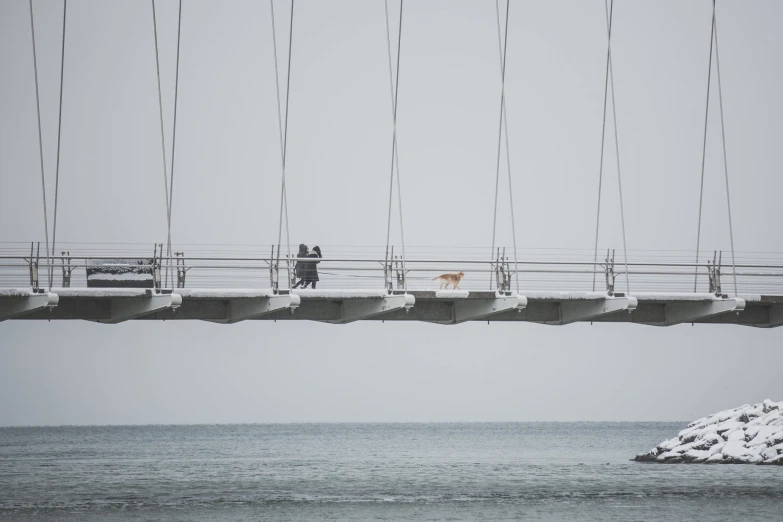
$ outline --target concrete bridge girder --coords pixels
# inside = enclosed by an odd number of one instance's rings
[[[783,326],[783,305],[779,305],[770,307],[769,314],[769,326],[772,327]]]
[[[560,320],[556,323],[561,325],[570,324],[575,322],[588,321],[601,318],[601,317],[622,312],[631,312],[636,309],[638,302],[636,298],[628,296],[619,297],[608,296],[593,300],[568,300],[560,302]]]
[[[415,304],[415,296],[408,294],[401,295],[391,295],[380,297],[349,299],[343,299],[340,304],[340,319],[327,321],[336,324],[346,324],[360,320],[367,320],[383,316],[396,311],[404,311],[406,314]]]
[[[7,297],[0,300],[0,321],[21,317],[27,314],[47,309],[51,309],[57,306],[59,302],[59,296],[54,293],[28,293],[30,294]]]
[[[766,309],[766,320],[760,323],[752,324],[752,326],[756,326],[764,328],[773,328],[783,326],[783,305],[772,305]]]
[[[213,321],[225,324],[231,324],[246,320],[257,319],[281,310],[290,310],[292,313],[301,304],[301,298],[297,295],[290,294],[288,295],[277,295],[234,299],[228,300],[227,318]]]
[[[501,295],[494,298],[482,299],[455,299],[453,305],[453,319],[450,324],[457,324],[469,321],[482,320],[507,312],[514,310],[521,312],[527,305],[527,297],[520,295]]]
[[[132,297],[111,298],[111,310],[109,319],[98,320],[98,322],[109,324],[115,324],[129,320],[136,319],[168,309],[176,310],[182,303],[182,296],[175,293],[168,294],[157,294]]]
[[[75,319],[111,323],[134,319],[149,320],[199,320],[222,323],[244,320],[305,320],[340,324],[361,320],[394,321],[417,321],[441,324],[452,324],[478,320],[527,322],[555,325],[578,321],[619,322],[663,326],[685,323],[730,324],[760,327],[783,326],[783,295],[745,295],[740,298],[718,298],[711,294],[669,293],[636,294],[633,299],[625,296],[608,296],[601,292],[529,292],[524,295],[525,306],[520,306],[520,297],[499,295],[492,291],[438,293],[434,291],[410,291],[411,300],[403,294],[388,295],[383,289],[373,291],[325,290],[275,294],[271,289],[176,289],[173,294],[151,294],[147,289],[125,289],[53,288],[52,293],[58,297],[56,308],[54,298],[26,289],[0,289],[0,319],[49,320]]]
[[[740,298],[715,298],[707,301],[684,301],[667,303],[665,306],[665,321],[660,325],[667,326],[684,323],[691,323],[697,321],[708,319],[712,317],[732,312],[740,312],[745,309],[746,302]]]

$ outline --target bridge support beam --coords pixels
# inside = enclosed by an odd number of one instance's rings
[[[336,321],[328,321],[337,324],[345,324],[360,320],[364,320],[372,318],[398,310],[409,309],[413,307],[415,303],[415,299],[413,295],[407,294],[402,295],[391,295],[378,298],[369,298],[361,299],[343,300],[341,304],[341,318]]]
[[[47,308],[51,309],[57,306],[59,302],[59,296],[53,293],[33,294],[32,293],[26,296],[20,296],[4,297],[0,298],[0,321],[11,319],[33,312]]]
[[[608,315],[625,311],[632,312],[637,306],[638,302],[636,298],[632,297],[618,297],[608,296],[595,300],[585,300],[563,301],[560,305],[560,320],[557,324],[563,325],[581,321],[590,321]]]
[[[254,319],[285,309],[289,309],[293,312],[301,304],[301,299],[298,295],[292,294],[287,295],[279,295],[264,297],[235,299],[229,300],[228,313],[228,317],[224,320],[214,321],[219,323],[232,324],[241,321]]]
[[[507,296],[503,295],[493,299],[467,300],[455,299],[453,309],[453,320],[451,324],[457,324],[468,321],[485,319],[495,315],[513,310],[523,310],[527,305],[527,297],[520,295]]]
[[[115,324],[129,320],[135,319],[167,309],[177,309],[182,303],[182,299],[181,295],[174,293],[169,294],[159,294],[146,296],[119,298],[113,298],[111,301],[111,314],[109,320],[100,320],[99,322],[110,324]]]
[[[723,299],[715,298],[714,300],[702,301],[687,301],[668,303],[665,306],[665,321],[662,325],[667,326],[684,323],[694,322],[730,312],[739,312],[745,309],[745,301],[740,298],[731,298]]]
[[[776,305],[769,308],[769,322],[768,327],[774,327],[783,326],[783,305]]]

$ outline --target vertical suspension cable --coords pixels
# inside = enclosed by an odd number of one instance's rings
[[[496,234],[497,211],[497,207],[499,187],[499,178],[501,154],[502,142],[502,136],[504,116],[505,98],[505,72],[507,45],[504,45],[501,60],[501,96],[498,137],[498,144],[496,168],[496,173],[493,216],[492,241],[490,260],[494,254]],[[503,41],[507,43],[508,27],[508,17],[510,4],[510,0],[506,0],[506,7],[505,30]],[[492,288],[492,272],[490,269],[490,291]]]
[[[393,122],[392,151],[389,192],[389,204],[387,222],[386,252],[385,257],[387,264],[389,256],[390,230],[394,175],[396,165],[399,218],[402,248],[403,289],[407,294],[407,276],[403,221],[402,210],[401,189],[397,140],[397,107],[398,101],[402,22],[404,0],[400,0],[400,7],[398,27],[398,40],[396,66],[396,75],[392,69],[390,26],[388,12],[388,0],[384,0],[384,8],[386,23],[387,49]]]
[[[403,290],[407,295],[407,281],[406,258],[406,254],[404,236],[403,215],[401,193],[401,185],[398,167],[397,165],[397,185],[398,203],[400,227],[401,244],[402,254],[402,262]]]
[[[517,248],[513,196],[513,190],[511,174],[510,153],[507,112],[504,93],[505,83],[505,65],[507,42],[507,34],[509,7],[509,0],[507,0],[506,17],[506,28],[505,41],[501,41],[500,13],[499,12],[499,0],[496,0],[496,17],[499,54],[501,71],[502,95],[501,116],[504,128],[505,136],[506,154],[510,204],[511,212],[511,221],[514,256],[515,279],[517,294],[520,292]]]
[[[274,10],[274,0],[270,0],[275,75],[275,79],[279,134],[280,140],[282,173],[278,244],[277,262],[279,265],[280,247],[282,239],[283,216],[285,215],[285,222],[288,258],[291,259],[287,200],[286,177],[287,137],[289,106],[292,45],[294,10],[294,0],[291,0],[291,6],[289,32],[289,40],[285,108],[285,126],[283,127],[280,96],[277,48],[276,41],[276,30]],[[289,275],[289,287],[290,285],[290,273]]]
[[[284,134],[284,163],[287,159],[287,138],[289,115],[290,85],[292,58],[292,43],[293,31],[294,9],[294,0],[292,0],[291,5],[289,32],[288,61],[287,66],[286,93],[285,117]],[[290,241],[288,225],[287,191],[287,187],[284,191],[284,199],[286,219],[286,230],[289,258],[290,256]]]
[[[171,219],[173,204],[174,177],[176,136],[177,124],[178,94],[178,85],[180,57],[181,27],[182,0],[179,0],[177,35],[177,45],[175,75],[175,87],[172,140],[172,152],[171,169],[169,187],[170,187],[168,209],[169,213],[168,226],[167,250],[168,262],[167,275],[172,267]],[[173,286],[173,275],[172,277],[172,288]]]
[[[614,133],[618,176],[618,186],[621,217],[622,236],[623,244],[626,285],[627,294],[630,294],[630,284],[628,268],[628,259],[627,250],[626,231],[624,215],[624,202],[622,186],[622,181],[620,164],[619,145],[616,112],[615,92],[611,51],[611,35],[609,14],[607,10],[606,18],[608,37],[609,72],[611,93]]]
[[[37,57],[35,41],[34,18],[32,0],[29,0],[32,45],[34,68],[36,102],[38,126],[39,148],[40,165],[42,188],[42,194],[44,221],[46,247],[47,265],[47,271],[51,273],[51,263],[49,247],[48,220],[46,198],[46,192],[42,137],[42,131],[40,105]],[[30,262],[33,263],[32,256]]]
[[[713,0],[712,20],[711,24],[710,45],[708,67],[706,101],[704,127],[703,148],[701,171],[700,192],[699,199],[698,216],[697,233],[695,267],[694,284],[694,294],[697,290],[699,262],[700,237],[703,202],[704,179],[705,173],[707,136],[709,108],[711,76],[713,48],[715,24],[715,3]]]
[[[61,57],[61,70],[58,117],[57,153],[56,158],[55,195],[54,203],[53,220],[52,247],[52,256],[56,255],[56,238],[57,224],[60,162],[62,111],[63,90],[64,78],[64,61],[65,49],[66,27],[67,0],[63,0],[63,21],[62,34]],[[49,288],[51,292],[53,281],[53,277],[54,267],[51,263],[49,266]]]
[[[602,189],[602,184],[604,161],[607,105],[609,81],[609,72],[610,52],[609,43],[607,43],[607,47],[605,73],[605,86],[603,108],[600,161],[599,170],[598,193],[597,202],[596,227],[594,247],[593,278],[592,290],[595,291],[596,283],[596,273],[599,232]],[[610,40],[611,35],[613,15],[613,0],[608,8],[605,0],[605,10],[608,9],[608,35]]]
[[[282,126],[282,120],[279,83],[278,62],[276,40],[276,27],[274,11],[274,0],[270,0],[272,37],[273,43],[274,66],[278,122],[278,126],[282,167],[282,180],[280,202],[279,231],[277,246],[278,246],[277,262],[279,265],[280,253],[280,246],[282,238],[282,230],[285,187],[285,150]]]
[[[394,83],[394,76],[392,66],[390,31],[390,24],[388,10],[388,0],[384,0],[385,26],[386,32],[389,75],[389,80],[393,119],[396,113],[396,107]],[[385,255],[385,266],[388,266],[389,262],[390,231],[393,195],[395,155],[396,149],[396,141],[393,135],[392,152],[392,158],[389,182],[389,199],[388,204],[387,227]],[[398,58],[399,56],[399,37],[398,39]]]
[[[164,123],[162,101],[161,77],[160,72],[159,53],[158,36],[156,16],[155,0],[151,0],[155,52],[159,108],[160,130],[162,153],[163,175],[167,222],[167,245],[171,246],[171,209],[169,199],[168,172],[166,156]],[[166,269],[165,284],[167,287],[171,269],[170,262]]]
[[[717,21],[713,15],[713,27],[715,38],[715,46],[716,68],[718,87],[722,142],[724,166],[724,172],[726,191],[729,227],[731,251],[732,255],[732,270],[735,296],[738,295],[734,242],[730,196],[730,188],[728,174],[726,145],[723,104],[722,97],[722,88],[718,44]],[[713,9],[715,9],[715,0],[713,0]]]

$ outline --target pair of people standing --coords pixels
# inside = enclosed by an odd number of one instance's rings
[[[319,279],[318,273],[316,265],[319,261],[302,260],[297,262],[295,269],[295,276],[300,279],[292,288],[306,288],[311,284],[314,290]],[[297,258],[315,258],[317,259],[322,257],[320,246],[313,247],[313,251],[309,253],[307,245],[300,244]]]

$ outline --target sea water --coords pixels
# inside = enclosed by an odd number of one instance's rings
[[[644,464],[629,459],[677,433],[686,422],[671,423],[463,423],[431,424],[318,424],[0,428],[0,520],[265,520],[536,520],[549,521],[572,520],[783,520],[783,466]]]

